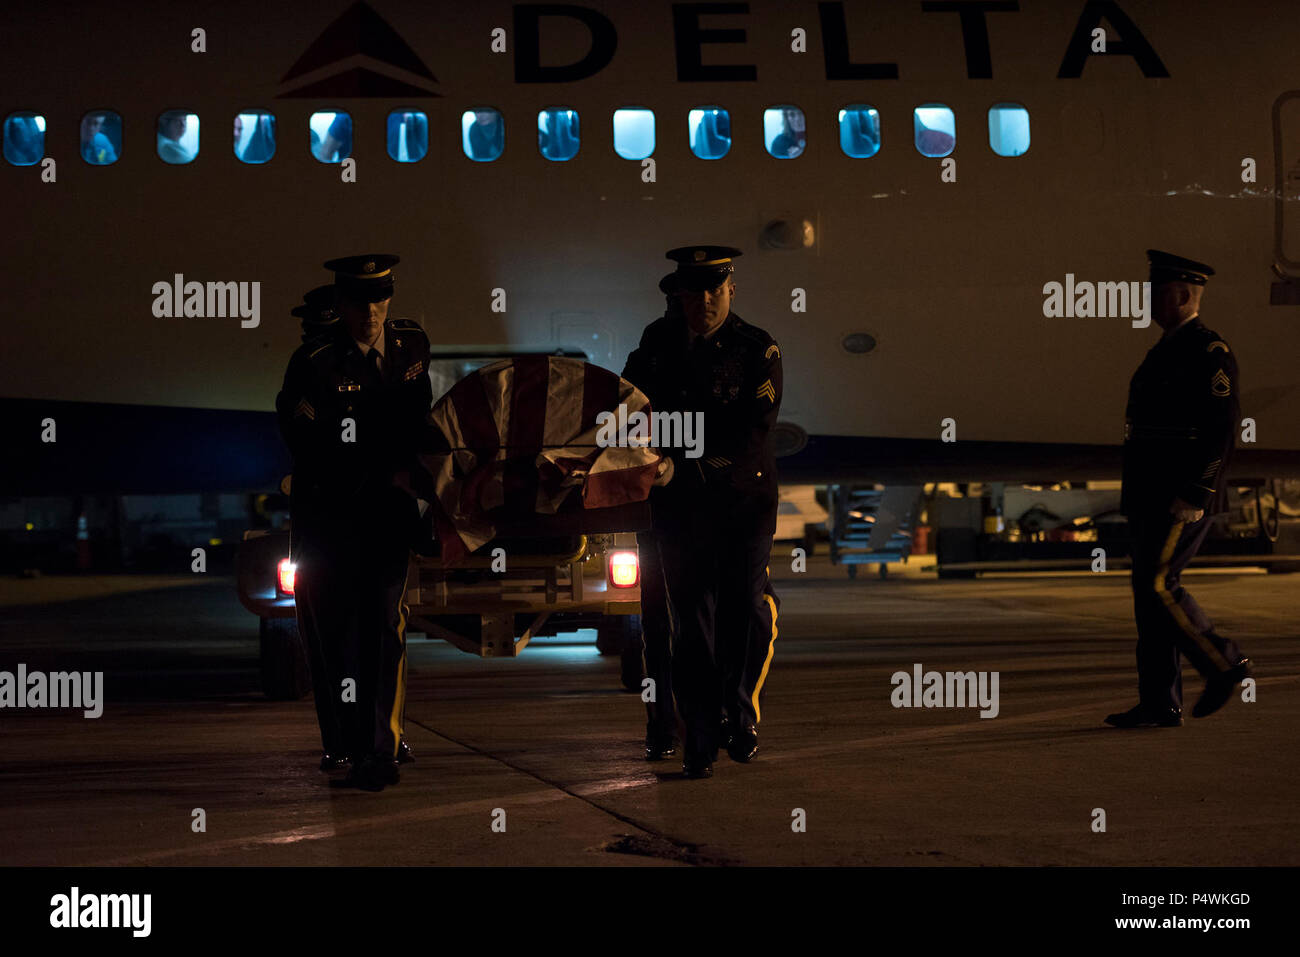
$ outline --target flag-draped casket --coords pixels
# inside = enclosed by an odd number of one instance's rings
[[[468,375],[449,390],[431,409],[411,477],[413,490],[430,502],[444,561],[457,561],[492,539],[511,520],[578,509],[605,508],[646,500],[661,456],[649,447],[602,447],[597,441],[599,413],[650,412],[648,400],[640,391],[614,373],[578,359],[550,356],[523,356],[499,361]]]

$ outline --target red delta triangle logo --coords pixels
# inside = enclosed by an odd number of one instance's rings
[[[428,67],[396,31],[365,2],[356,2],[330,24],[281,78],[281,91],[276,98],[297,97],[348,98],[441,97],[433,87],[439,82]]]

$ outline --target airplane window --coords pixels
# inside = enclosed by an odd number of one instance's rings
[[[424,112],[410,109],[393,111],[389,115],[387,121],[387,152],[394,161],[406,163],[419,161],[426,156],[428,149],[428,118]]]
[[[1030,143],[1029,113],[1022,105],[1011,103],[999,103],[990,108],[988,116],[990,144],[993,151],[1000,156],[1020,156],[1028,150]]]
[[[244,112],[236,115],[234,122],[234,151],[237,158],[242,162],[250,164],[261,164],[267,162],[274,156],[276,147],[276,122],[273,114],[261,112]]]
[[[311,150],[314,157],[322,163],[337,163],[352,156],[353,130],[351,115],[343,112],[316,112],[309,118],[309,127],[311,138]]]
[[[44,158],[45,117],[27,110],[10,114],[5,121],[3,131],[3,151],[5,159],[12,165],[21,166],[35,165]]]
[[[802,110],[794,106],[784,105],[769,108],[764,111],[764,140],[769,154],[778,158],[795,158],[803,153],[806,143],[806,121]]]
[[[199,117],[184,110],[171,110],[163,113],[158,117],[157,132],[157,155],[165,162],[176,165],[189,164],[199,153]]]
[[[122,117],[115,112],[105,110],[89,112],[83,115],[80,126],[80,150],[83,160],[92,165],[111,165],[117,161],[122,151]]]
[[[704,159],[720,159],[728,153],[731,145],[731,129],[729,112],[719,107],[707,106],[688,111],[688,130],[692,152],[698,157]]]
[[[630,160],[641,160],[651,156],[655,147],[654,111],[643,108],[622,108],[615,110],[613,115],[614,141],[614,149],[620,157]]]
[[[485,106],[462,113],[462,144],[465,155],[472,160],[483,162],[495,160],[502,154],[504,146],[504,119],[499,111]]]
[[[579,117],[576,111],[565,109],[542,110],[538,115],[539,148],[543,156],[551,160],[562,161],[571,159],[577,154],[580,144]]]
[[[841,148],[845,155],[854,158],[865,158],[873,156],[880,149],[880,136],[879,115],[877,110],[864,104],[851,104],[838,111]]]
[[[914,110],[914,140],[916,148],[922,155],[929,157],[945,157],[953,151],[955,144],[955,117],[951,109],[940,104],[926,104]]]

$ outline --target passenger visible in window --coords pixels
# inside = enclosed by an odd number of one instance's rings
[[[44,157],[44,135],[37,123],[36,117],[15,115],[8,118],[3,132],[4,150],[5,158],[13,165],[34,165]]]
[[[389,114],[387,122],[387,144],[389,156],[400,162],[417,162],[425,157],[428,147],[428,131],[427,116],[420,112],[395,112]],[[405,136],[405,153],[401,149],[403,132]]]
[[[844,153],[850,157],[863,158],[873,156],[880,148],[878,116],[873,109],[846,109],[841,120],[841,146]]]
[[[695,139],[693,149],[697,156],[707,159],[715,159],[724,156],[729,150],[731,143],[731,133],[729,112],[725,110],[703,109],[695,133]]]
[[[87,162],[96,165],[108,165],[116,162],[117,156],[112,144],[103,131],[105,116],[100,113],[90,113],[83,116],[80,133],[82,158]]]
[[[955,137],[947,132],[927,127],[923,127],[916,135],[916,142],[918,150],[924,155],[930,157],[938,157],[946,155],[951,152],[955,144]]]
[[[571,110],[548,110],[543,113],[544,120],[539,129],[539,147],[542,154],[548,159],[562,161],[572,159],[578,151],[580,143],[579,122],[578,114]]]
[[[244,127],[242,117],[237,113],[234,118],[234,124],[233,128],[234,138],[234,148],[237,158],[242,160],[243,156],[240,149],[240,142],[243,136]]]
[[[275,154],[275,120],[272,115],[264,113],[257,116],[251,134],[242,154],[237,155],[244,163],[259,164],[267,161]],[[236,116],[236,144],[242,132],[242,120]]]
[[[929,104],[917,108],[913,111],[914,129],[914,140],[916,148],[922,155],[934,158],[945,156],[952,152],[955,145],[955,118],[952,110],[939,104]]]
[[[353,128],[350,114],[344,113],[338,113],[331,124],[321,145],[321,151],[318,155],[324,162],[337,162],[350,157],[352,153]]]
[[[803,112],[799,109],[783,108],[782,131],[773,140],[769,150],[772,155],[778,157],[797,157],[803,152],[806,144],[806,124]]]
[[[194,157],[179,141],[186,134],[187,124],[187,112],[178,110],[165,112],[159,119],[157,146],[158,155],[164,161],[171,164],[188,164]]]
[[[480,110],[475,112],[475,120],[470,128],[468,136],[471,155],[476,160],[493,160],[500,156],[503,150],[504,134],[504,125],[500,114],[493,110]]]

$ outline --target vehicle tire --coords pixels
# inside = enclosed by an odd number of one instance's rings
[[[610,615],[602,618],[597,626],[596,648],[601,656],[621,655],[628,644],[635,643],[639,649],[640,637],[640,615]]]
[[[261,618],[260,623],[260,660],[263,690],[266,696],[273,700],[300,700],[311,692],[312,686],[306,649],[295,618]]]

